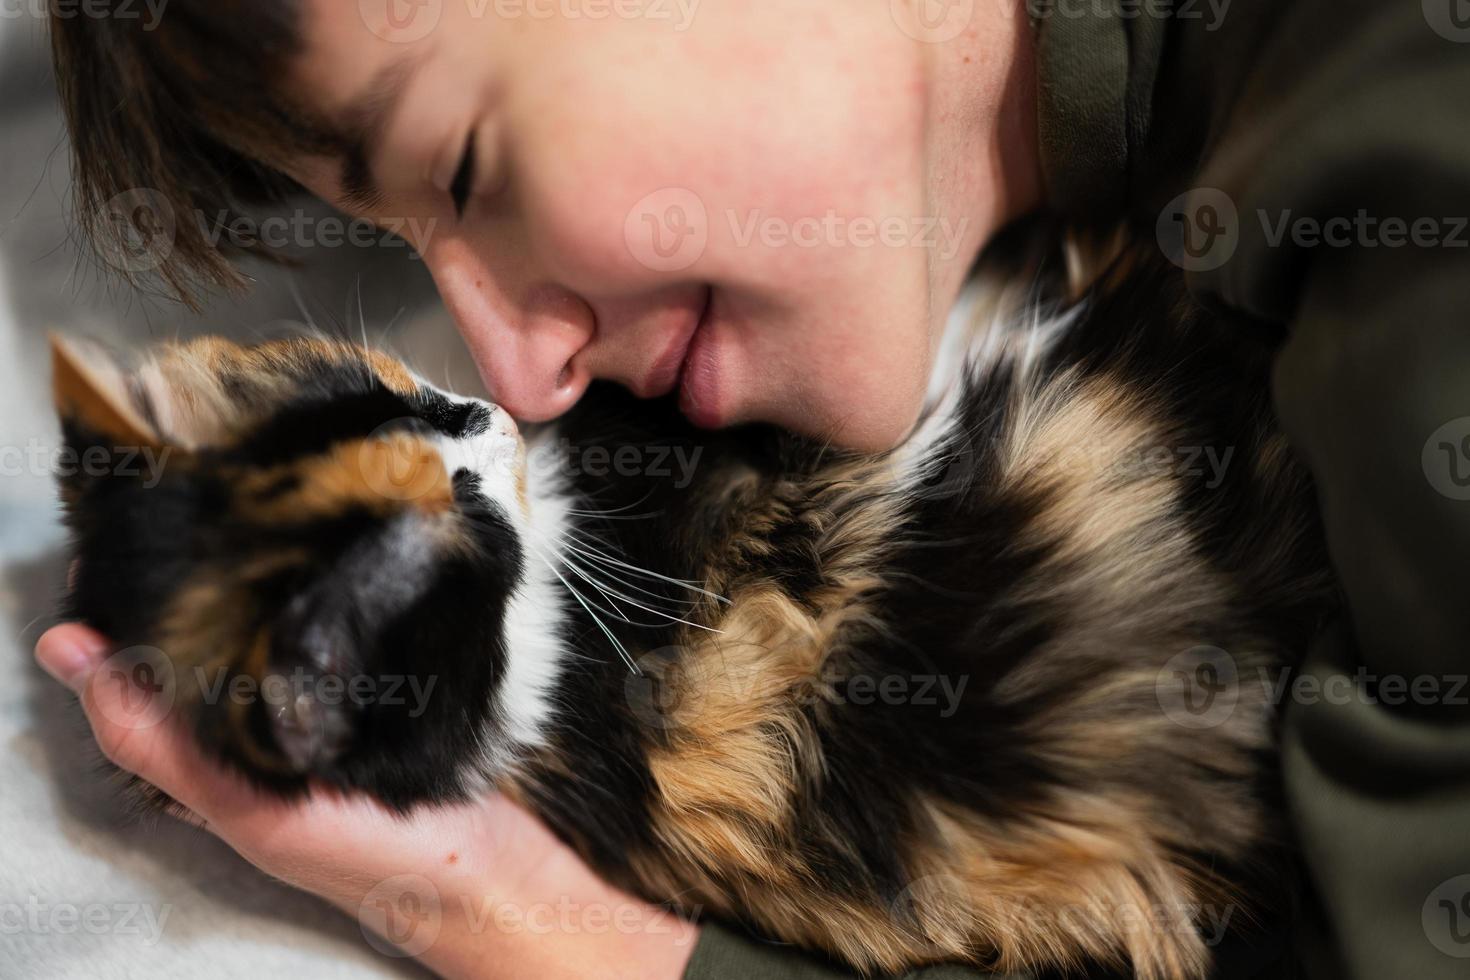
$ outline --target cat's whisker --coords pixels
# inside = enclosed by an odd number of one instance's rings
[[[628,625],[645,628],[655,628],[661,624],[636,621],[629,617],[617,604],[615,596],[630,602],[627,598],[616,593],[611,593],[593,578],[588,575],[581,569],[565,559],[560,559],[563,565],[576,576],[587,582],[602,595],[614,609],[608,614]],[[660,615],[664,615],[654,610],[648,610]]]
[[[612,595],[595,579],[561,553],[557,553],[552,556],[565,568],[577,577],[588,583],[612,606],[612,610],[603,610],[620,621],[632,625],[644,625],[634,623],[618,605]]]
[[[651,491],[638,500],[623,506],[609,510],[597,511],[573,508],[568,508],[567,512],[574,515],[592,518],[603,517],[614,514],[618,514],[641,505],[652,495]]]
[[[583,557],[589,557],[594,554],[611,559],[616,559],[617,546],[594,536],[571,529],[565,529],[556,533],[558,541]],[[697,584],[689,580],[677,579],[680,583]],[[631,565],[634,571],[642,571],[642,569]]]
[[[377,343],[378,348],[386,346],[386,338],[393,329],[399,320],[407,310],[407,306],[405,305],[400,307],[389,320],[380,333]]]
[[[693,609],[699,605],[699,600],[691,599],[680,599],[647,589],[630,580],[623,578],[605,567],[595,570],[604,577],[634,591],[639,592],[653,599],[662,601],[673,607],[682,607],[686,609]],[[570,552],[575,555],[581,554],[571,547]]]
[[[643,604],[634,599],[596,581],[586,572],[564,557],[562,563],[580,577],[582,577],[596,588],[612,602],[614,596],[637,608],[677,623],[714,633],[722,633],[723,631],[701,624]],[[625,617],[624,621],[631,625],[652,626],[657,624],[636,623]]]
[[[629,625],[644,628],[656,628],[660,623],[641,622],[633,619],[619,606],[618,600],[665,620],[716,633],[720,631],[688,619],[675,613],[639,601],[594,576],[593,570],[574,561],[576,556],[586,557],[565,534],[560,534],[560,550],[542,536],[542,544],[553,548],[555,558],[572,574],[586,582],[601,595],[613,607],[610,611],[592,602],[600,611]],[[654,593],[632,586],[636,589],[658,598]],[[563,578],[563,582],[570,589],[572,585]],[[546,556],[542,550],[543,561]]]
[[[370,387],[374,384],[375,375],[370,362],[369,353],[371,348],[369,343],[365,315],[365,309],[361,292],[361,274],[356,277],[355,287],[358,312],[358,318],[361,335],[361,347],[357,353],[365,374],[365,378]]]
[[[642,672],[623,645],[595,612],[583,597],[565,578],[539,549],[535,549],[538,556],[549,570],[566,588],[587,613],[612,644],[616,651],[634,674],[641,675]]]
[[[608,561],[578,547],[571,540],[563,543],[569,552],[587,562],[598,566],[594,569],[596,573],[652,598],[662,600],[675,607],[693,608],[699,604],[700,599],[682,599],[651,590],[618,574],[614,569],[621,566],[610,565]],[[638,575],[650,581],[666,580],[682,588],[717,599],[724,598],[700,588],[693,583],[682,580],[660,577],[643,569],[625,564],[621,567],[626,569],[628,573]]]
[[[302,297],[295,276],[289,276],[286,281],[289,293],[305,323],[306,327],[314,334],[318,336],[323,336],[323,332],[310,312]]]
[[[611,557],[591,552],[585,556],[601,564],[606,564],[623,569],[632,573],[677,585],[725,604],[729,604],[729,599],[691,582],[660,574]]]
[[[617,546],[592,535],[590,531],[579,529],[569,529],[562,534],[565,540],[573,541],[589,552],[611,560],[622,560],[608,552],[615,552],[620,550]],[[676,578],[668,580],[687,585],[698,585],[696,581]],[[625,566],[632,572],[647,572],[647,570],[629,564]]]

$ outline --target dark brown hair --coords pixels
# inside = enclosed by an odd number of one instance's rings
[[[70,135],[76,224],[105,259],[164,229],[170,241],[146,265],[174,295],[193,305],[200,287],[236,287],[243,281],[230,252],[268,255],[261,246],[210,235],[205,215],[231,220],[244,206],[279,200],[300,188],[280,171],[284,161],[305,152],[330,153],[331,137],[299,107],[289,87],[289,63],[301,50],[296,0],[170,0],[155,23],[130,13],[131,8],[106,0],[99,7],[63,15],[53,8],[51,26],[55,74]],[[108,262],[136,283],[144,270],[126,263]]]

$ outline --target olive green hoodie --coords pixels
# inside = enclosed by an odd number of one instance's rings
[[[1280,688],[1287,795],[1309,882],[1309,907],[1294,930],[1290,955],[1233,959],[1221,976],[1289,975],[1293,959],[1312,980],[1431,980],[1470,976],[1470,620],[1470,0],[1030,0],[1037,44],[1039,135],[1050,206],[1075,221],[1128,222],[1179,261],[1196,295],[1239,312],[1242,329],[1261,329],[1280,341],[1273,395],[1287,434],[1316,477],[1330,549],[1350,607]],[[830,978],[843,972],[713,926],[705,930],[687,973],[689,980]],[[933,980],[976,975],[954,967],[914,973]]]

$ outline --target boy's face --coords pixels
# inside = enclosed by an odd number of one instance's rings
[[[857,448],[887,448],[905,435],[919,410],[940,325],[978,248],[1005,217],[987,175],[998,133],[969,133],[964,111],[934,92],[967,41],[928,45],[905,32],[889,4],[706,0],[310,0],[298,83],[318,111],[365,126],[364,161],[377,195],[366,200],[338,160],[305,159],[292,175],[341,208],[401,230],[421,252],[493,395],[514,415],[538,421],[569,409],[592,378],[611,378],[648,397],[679,388],[686,414],[703,426],[760,420]]]

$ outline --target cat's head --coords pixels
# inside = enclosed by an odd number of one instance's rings
[[[423,382],[388,355],[313,337],[246,346],[210,339],[162,347],[131,368],[90,345],[54,341],[54,389],[66,443],[57,465],[76,552],[71,612],[131,651],[118,663],[155,679],[172,717],[184,719],[208,751],[268,786],[292,793],[312,778],[367,791],[398,805],[471,791],[497,751],[514,742],[514,711],[497,709],[508,671],[506,638],[526,576],[530,512],[523,444],[510,417],[492,404],[447,394]]]

